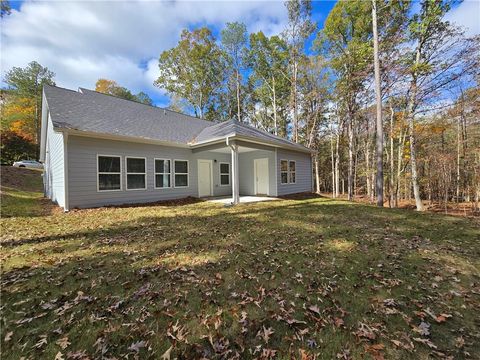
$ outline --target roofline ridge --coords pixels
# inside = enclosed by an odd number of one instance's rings
[[[43,84],[43,87],[48,87],[55,88],[68,91],[78,94],[78,91],[77,91],[63,87],[55,85],[45,84]]]
[[[92,92],[102,95],[109,96],[118,99],[131,102],[142,105],[161,110],[168,111],[182,115],[190,118],[196,120],[200,120],[204,122],[210,123],[210,122],[214,123],[211,121],[200,118],[190,115],[174,110],[168,109],[168,108],[151,105],[140,102],[133,100],[125,99],[111,94],[105,93],[100,92],[96,90],[92,90],[87,88],[79,87],[79,89],[83,89]]]

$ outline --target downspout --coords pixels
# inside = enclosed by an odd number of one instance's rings
[[[230,138],[228,135],[226,138],[226,145],[231,148],[232,154],[231,152],[232,157],[231,161],[232,177],[232,202],[234,205],[239,203],[239,185],[238,162],[238,145],[234,144],[230,144]]]
[[[317,158],[318,155],[311,153],[311,187],[312,193],[316,193],[318,188],[319,191],[320,189],[319,184],[315,184],[318,182],[317,175],[318,171],[317,168],[318,167]]]
[[[67,212],[69,211],[69,188],[68,167],[68,151],[67,147],[68,141],[68,132],[64,131],[63,134],[63,147],[64,155],[63,153],[64,163],[64,198],[64,211]]]

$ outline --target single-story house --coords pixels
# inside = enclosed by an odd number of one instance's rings
[[[102,206],[152,202],[190,197],[201,197],[232,196],[233,203],[238,203],[240,195],[278,196],[312,191],[312,172],[311,151],[304,146],[236,121],[218,122],[207,121],[166,109],[150,106],[81,88],[77,91],[46,85],[43,90],[43,96],[40,161],[44,162],[44,194],[67,211],[74,208],[85,208]]]

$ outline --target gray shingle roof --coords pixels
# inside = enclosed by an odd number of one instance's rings
[[[303,151],[309,151],[304,146],[236,121],[230,121],[218,123],[207,121],[166,109],[146,105],[82,88],[77,91],[46,85],[44,90],[53,124],[55,128],[72,129],[103,134],[124,136],[182,144],[189,144],[193,145],[210,141],[230,135],[256,139],[271,144],[293,148]]]
[[[222,122],[206,128],[201,131],[194,139],[191,143],[196,144],[205,142],[219,138],[223,138],[230,135],[258,139],[258,141],[263,141],[267,143],[297,148],[301,151],[307,151],[307,148],[300,144],[292,142],[280,137],[234,120]]]
[[[45,86],[44,90],[54,127],[114,135],[118,135],[186,144],[196,136],[201,130],[212,125],[212,122],[203,120],[166,109],[154,107],[81,88],[79,92],[51,86]]]

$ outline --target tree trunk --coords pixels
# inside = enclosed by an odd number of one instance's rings
[[[200,119],[201,119],[205,118],[203,116],[203,95],[200,90],[200,98],[198,107],[199,115]]]
[[[389,181],[390,205],[391,207],[395,206],[394,193],[394,138],[394,111],[393,107],[390,107],[391,114],[390,115],[390,177]]]
[[[236,71],[236,88],[237,106],[237,111],[238,121],[240,122],[242,121],[241,116],[240,94],[240,75],[238,69]]]
[[[391,185],[391,174],[392,173],[388,172],[387,177],[385,193],[385,198],[387,199],[389,208],[392,208],[392,202],[391,189],[392,189],[390,185]],[[388,148],[385,151],[386,159],[385,159],[387,164],[390,164],[391,162],[391,155],[392,155]]]
[[[456,200],[457,204],[459,202],[460,192],[460,146],[461,148],[460,141],[460,124],[461,118],[460,116],[457,122],[457,153],[456,174]]]
[[[336,198],[336,187],[335,168],[335,157],[334,152],[333,135],[330,140],[331,155],[331,159],[332,177],[332,197],[335,198]]]
[[[366,188],[367,197],[370,198],[372,194],[371,188],[371,184],[370,171],[371,173],[370,164],[370,139],[369,122],[367,118],[365,133],[366,131],[365,138],[365,152],[366,174],[366,184],[367,190]]]
[[[319,166],[319,162],[318,151],[315,155],[315,168],[316,186],[316,190],[317,194],[320,194],[320,175]]]
[[[397,169],[395,183],[395,197],[394,206],[398,208],[398,200],[400,197],[400,184],[402,171],[403,157],[405,142],[406,135],[403,126],[400,134],[398,143],[397,160]]]
[[[423,211],[424,209],[421,199],[419,186],[417,169],[416,150],[415,145],[416,141],[415,130],[415,116],[414,112],[416,107],[417,85],[417,70],[414,70],[411,86],[410,96],[409,101],[409,105],[407,110],[409,130],[410,150],[411,176],[416,206],[417,211]],[[417,47],[415,64],[417,68],[420,63],[421,57],[421,53],[419,48]]]
[[[357,167],[358,159],[358,153],[356,147],[354,149],[354,166],[353,164],[354,173],[353,180],[354,178],[353,185],[353,194],[355,198],[357,195],[357,173],[358,165]]]
[[[293,68],[293,82],[292,86],[293,92],[293,113],[294,121],[293,127],[294,127],[293,131],[294,139],[295,142],[298,142],[298,115],[297,110],[298,112],[297,105],[297,68],[298,66],[296,58],[294,61]]]
[[[350,113],[350,118],[348,124],[348,154],[349,154],[347,187],[348,195],[348,199],[349,201],[353,201],[353,185],[354,175],[353,171],[354,159],[353,149],[354,135],[353,133],[354,129],[353,124],[353,118]]]
[[[375,181],[376,173],[373,171],[371,171],[370,176],[371,177],[370,184],[371,187],[370,192],[370,203],[375,203]],[[374,157],[375,159],[376,150],[375,148],[372,155],[372,164],[373,162]]]
[[[277,120],[277,115],[276,96],[276,89],[275,78],[276,77],[272,76],[272,85],[273,103],[273,107],[274,125],[274,134],[278,136],[278,132],[277,127],[278,127]]]
[[[339,171],[340,161],[339,151],[340,143],[340,129],[337,129],[336,141],[335,150],[335,193],[338,198],[340,191],[340,169]],[[343,123],[341,126],[343,127]]]
[[[372,0],[372,16],[373,32],[374,54],[375,89],[376,97],[376,161],[377,165],[376,184],[377,206],[383,207],[383,133],[382,110],[381,88],[380,79],[380,65],[378,51],[379,53],[378,44],[377,23],[376,0]]]
[[[365,148],[366,147],[365,151],[366,171],[366,181],[367,193],[367,197],[369,197],[370,199],[371,193],[370,173],[370,149],[368,137],[368,131],[366,135],[366,138],[367,136]]]

